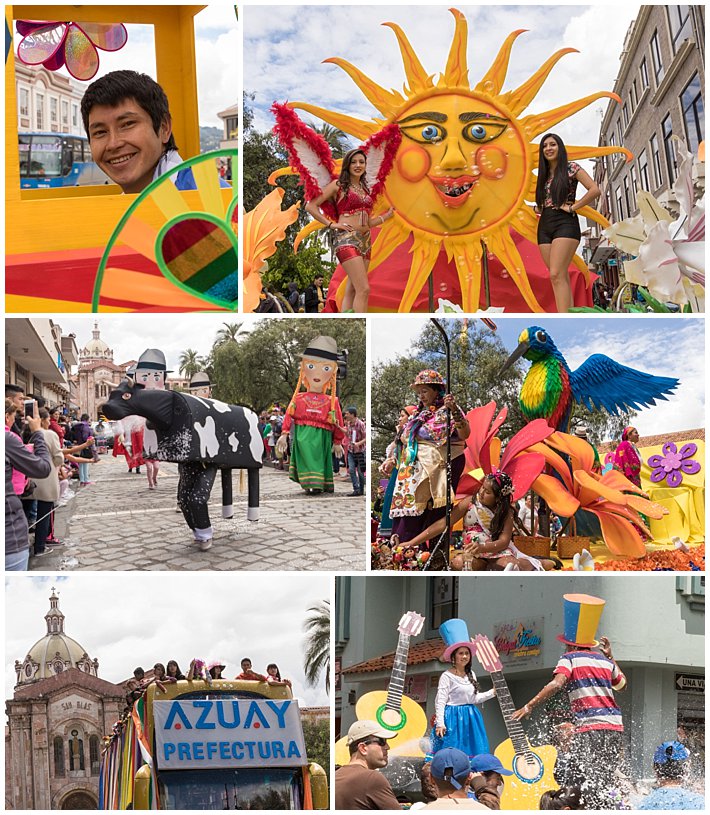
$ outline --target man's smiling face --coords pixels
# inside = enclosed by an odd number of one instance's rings
[[[139,193],[151,182],[156,167],[164,151],[164,146],[170,138],[171,122],[164,121],[156,134],[150,115],[132,97],[120,101],[116,106],[94,105],[89,113],[89,126],[88,131],[93,159],[102,171],[126,193]]]

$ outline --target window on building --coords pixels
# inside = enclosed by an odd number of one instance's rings
[[[672,49],[675,54],[685,41],[691,37],[692,31],[690,13],[690,6],[686,5],[670,5],[666,7],[669,15]]]
[[[638,179],[637,174],[636,167],[632,165],[630,169],[630,177],[631,197],[631,201],[633,205],[633,210],[636,210],[637,206],[636,195],[638,191]]]
[[[635,77],[632,82],[630,91],[632,111],[635,111],[638,105],[638,89],[637,80]]]
[[[651,38],[651,50],[655,80],[657,87],[663,79],[664,73],[664,69],[661,54],[659,40],[657,31],[654,32]]]
[[[648,168],[648,161],[646,151],[644,148],[639,155],[638,160],[639,173],[640,177],[641,189],[650,192],[651,188],[649,181]]]
[[[623,184],[625,210],[628,215],[630,215],[634,208],[632,205],[630,191],[629,175],[625,174],[622,182]]]
[[[691,153],[696,153],[700,142],[704,139],[704,107],[699,76],[696,72],[681,94],[681,101],[688,148]]]
[[[85,770],[84,748],[83,741],[77,730],[72,730],[69,745],[69,767],[70,771]]]
[[[95,396],[96,398],[100,398],[99,386],[97,383],[95,386]]]
[[[658,189],[663,183],[663,174],[662,174],[658,140],[655,133],[650,136],[650,144],[654,176],[655,176],[654,180],[653,189]]]
[[[56,736],[53,741],[54,767],[54,777],[60,778],[65,776],[64,749],[64,744],[62,736]]]
[[[447,620],[457,617],[458,611],[458,579],[450,577],[436,577],[430,584],[431,595],[430,600],[430,613],[428,617],[429,629],[436,633],[440,625]]]
[[[92,776],[99,776],[100,760],[99,737],[96,735],[91,735],[89,743],[90,749],[90,768]]]
[[[63,100],[61,104],[62,114],[62,124],[68,126],[69,122],[69,105],[68,101]]]
[[[50,97],[50,123],[55,125],[58,121],[58,99],[54,97]]]
[[[35,97],[35,112],[36,120],[35,127],[38,132],[44,130],[44,95],[38,93]]]
[[[623,118],[624,128],[627,128],[629,123],[629,109],[627,103],[623,103],[622,110],[622,114]]]
[[[645,57],[643,57],[640,64],[640,69],[641,85],[643,91],[649,86],[649,78],[648,73],[647,62]]]
[[[77,128],[78,124],[78,105],[74,104],[72,104],[72,126]]]
[[[622,190],[620,186],[616,190],[616,203],[617,209],[616,218],[617,222],[624,219],[624,214],[623,201]]]
[[[25,88],[20,88],[19,111],[21,116],[29,116],[29,90]]]
[[[623,129],[622,120],[620,117],[617,121],[616,127],[618,143],[619,146],[623,146]]]
[[[673,134],[672,123],[670,114],[668,114],[662,122],[662,131],[666,164],[668,171],[669,184],[672,184],[676,177],[677,167],[674,142],[671,138]]]

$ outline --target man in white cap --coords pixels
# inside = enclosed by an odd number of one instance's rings
[[[388,781],[378,770],[388,765],[388,740],[393,734],[381,727],[377,722],[370,720],[362,720],[354,723],[347,732],[347,743],[350,755],[350,763],[339,768],[335,774],[335,810],[360,810],[364,809],[393,810],[401,809],[401,805],[397,800]]]

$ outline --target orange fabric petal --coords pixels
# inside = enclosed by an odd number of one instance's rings
[[[665,514],[669,514],[667,509],[661,505],[657,503],[638,496],[625,495],[627,505],[635,510],[655,519],[661,519]]]
[[[646,555],[646,547],[641,537],[630,522],[611,513],[591,510],[596,514],[600,522],[603,538],[608,549],[615,555],[621,555],[633,558],[640,558]]]
[[[568,464],[561,456],[549,447],[546,442],[532,445],[528,448],[530,451],[542,453],[548,465],[560,474],[568,491],[575,492],[575,487]]]
[[[546,474],[542,474],[535,479],[532,485],[532,489],[544,499],[555,513],[567,517],[572,516],[580,508],[580,503],[573,495],[568,492],[557,478]]]
[[[572,435],[558,431],[547,439],[547,443],[569,455],[572,460],[572,465],[573,469],[591,470],[594,463],[594,454],[593,449],[589,443],[584,440]]]
[[[574,478],[581,486],[585,487],[596,495],[604,498],[610,501],[625,503],[625,496],[620,492],[611,488],[603,483],[595,474],[582,470],[575,470],[573,474]]]

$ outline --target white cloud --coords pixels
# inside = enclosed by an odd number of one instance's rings
[[[302,573],[164,574],[124,573],[38,577],[26,575],[6,577],[6,695],[11,699],[16,679],[14,660],[22,661],[33,644],[47,634],[44,616],[49,608],[50,589],[54,586],[58,591],[60,608],[65,615],[65,632],[86,649],[90,657],[99,659],[99,676],[115,684],[129,678],[137,665],[147,668],[158,662],[176,659],[185,673],[192,657],[226,660],[228,678],[240,673],[239,662],[245,655],[252,659],[256,671],[265,672],[266,665],[273,661],[279,665],[282,675],[293,680],[294,694],[306,705],[328,705],[323,682],[316,688],[307,688],[303,671],[303,623],[308,607],[330,597],[330,580],[327,576]]]

